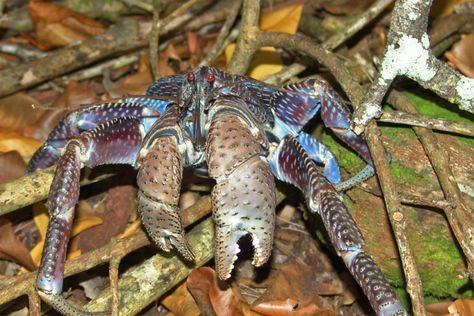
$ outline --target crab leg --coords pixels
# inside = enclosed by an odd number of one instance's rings
[[[406,315],[405,311],[396,297],[394,290],[387,282],[382,273],[373,260],[363,249],[364,242],[362,236],[353,219],[338,194],[330,183],[322,175],[318,174],[315,163],[309,157],[301,145],[293,137],[286,137],[279,145],[269,160],[273,173],[281,180],[293,184],[303,192],[307,199],[307,203],[311,212],[317,213],[321,216],[332,243],[368,299],[372,307],[378,315]]]
[[[229,279],[235,261],[240,250],[238,244],[239,239],[245,235],[250,234],[254,248],[253,266],[261,266],[270,258],[273,241],[275,214],[274,216],[276,199],[274,178],[266,161],[262,157],[263,151],[261,145],[239,115],[225,111],[222,111],[213,117],[208,133],[206,148],[207,148],[208,175],[217,180],[212,192],[213,208],[213,214],[216,227],[216,265],[217,273],[220,279]],[[215,109],[225,104],[230,106],[234,105],[233,100],[219,100],[215,104]]]
[[[116,118],[129,116],[133,117],[140,118],[146,131],[154,123],[159,115],[170,102],[169,100],[161,98],[133,96],[125,98],[111,101],[104,103],[91,105],[72,112],[60,121],[51,132],[43,145],[34,155],[27,166],[26,173],[30,173],[38,169],[48,167],[56,163],[60,156],[60,149],[66,145],[69,140],[79,136],[81,132],[90,130],[99,125]]]
[[[78,200],[79,190],[80,170],[82,166],[92,167],[103,164],[124,163],[134,165],[140,148],[143,136],[143,125],[139,119],[131,117],[121,117],[97,126],[90,131],[84,132],[77,137],[68,142],[64,154],[59,158],[57,170],[53,180],[47,203],[50,216],[41,263],[37,279],[37,288],[42,298],[60,312],[67,315],[81,315],[80,311],[65,301],[61,295],[63,282],[64,265],[67,247],[74,214],[74,207]]]

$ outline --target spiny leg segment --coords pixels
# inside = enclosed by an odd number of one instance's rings
[[[84,166],[92,167],[103,164],[118,163],[135,164],[143,137],[143,128],[139,119],[132,117],[120,117],[99,125],[91,130],[83,133],[68,142],[64,154],[59,158],[58,167],[50,191],[47,204],[50,216],[41,263],[36,283],[40,296],[57,310],[66,315],[88,315],[68,303],[61,295],[63,282],[64,265],[71,228],[74,215],[74,207],[78,200],[79,192],[80,169]]]
[[[311,212],[320,214],[332,243],[368,299],[377,315],[408,315],[396,297],[394,290],[387,282],[382,273],[373,260],[363,249],[364,242],[361,234],[357,226],[344,204],[339,195],[325,177],[318,173],[314,161],[310,159],[300,144],[292,137],[285,137],[270,158],[270,165],[274,174],[281,180],[292,184],[299,188],[304,194]]]

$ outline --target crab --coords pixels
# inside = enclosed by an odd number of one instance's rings
[[[42,299],[64,314],[85,315],[89,314],[71,305],[61,296],[65,256],[76,204],[79,196],[80,168],[109,164],[128,164],[138,169],[138,210],[143,224],[150,238],[165,252],[173,248],[186,259],[192,261],[195,255],[186,240],[178,206],[183,168],[189,167],[215,180],[212,195],[216,242],[215,257],[217,275],[223,280],[229,278],[240,250],[238,243],[241,237],[250,234],[254,251],[252,264],[258,267],[267,262],[271,254],[274,233],[276,200],[275,179],[292,184],[303,192],[310,212],[320,215],[332,244],[363,291],[377,315],[406,315],[406,312],[375,262],[364,249],[364,239],[344,204],[339,191],[362,181],[373,174],[373,163],[365,140],[350,129],[350,113],[341,97],[324,80],[312,79],[277,87],[243,76],[230,74],[212,67],[202,67],[185,74],[166,77],[151,83],[145,96],[129,96],[99,104],[88,105],[70,113],[53,129],[46,141],[32,158],[27,168],[28,173],[57,164],[57,168],[47,202],[50,219],[41,263],[36,282],[38,292]],[[336,160],[327,147],[301,129],[319,112],[325,125],[367,162],[367,166],[354,177],[343,182]]]

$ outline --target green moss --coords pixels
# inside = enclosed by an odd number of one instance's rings
[[[417,185],[422,185],[423,183],[423,176],[418,174],[416,171],[409,167],[399,162],[395,161],[393,161],[390,165],[392,174],[397,182],[400,183],[407,183],[405,182],[411,183]]]
[[[438,233],[433,232],[433,234],[423,234],[419,237],[422,245],[415,254],[418,264],[425,265],[423,269],[419,269],[420,276],[422,280],[425,295],[437,297],[463,297],[472,296],[473,290],[471,285],[469,289],[469,280],[463,278],[457,277],[455,271],[462,272],[463,259],[456,245]],[[463,287],[465,292],[460,292]],[[447,273],[448,270],[452,273]]]
[[[341,145],[339,141],[335,139],[332,135],[327,134],[323,134],[320,138],[323,143],[328,147],[335,157],[340,167],[344,169],[350,173],[356,173],[365,167],[366,163],[354,152],[350,149]]]
[[[474,115],[459,110],[456,105],[450,103],[437,97],[429,95],[419,95],[412,93],[408,92],[404,92],[404,94],[412,103],[417,109],[419,113],[428,116],[436,118],[445,119],[460,123],[466,123],[471,124],[474,119]],[[470,137],[459,136],[458,139],[463,142],[469,145],[474,147],[474,138]]]

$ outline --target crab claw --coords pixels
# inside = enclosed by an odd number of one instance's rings
[[[182,159],[177,147],[176,140],[172,137],[160,137],[154,141],[150,147],[144,152],[144,158],[139,170],[137,180],[140,190],[138,194],[138,208],[143,224],[149,235],[161,250],[168,252],[174,247],[186,259],[190,261],[194,261],[194,255],[189,246],[185,238],[185,234],[179,213],[178,202],[180,193],[182,174]]]
[[[258,267],[264,264],[270,257],[272,248],[274,229],[275,191],[274,179],[266,162],[256,156],[241,165],[228,176],[215,186],[212,193],[213,205],[213,213],[216,226],[216,260],[217,272],[220,279],[229,279],[235,261],[240,250],[238,242],[241,237],[250,234],[254,250],[253,265]]]
[[[225,279],[229,278],[239,251],[238,240],[244,236],[250,234],[254,249],[253,265],[261,266],[270,258],[273,240],[275,215],[274,215],[276,200],[274,179],[267,161],[261,157],[262,147],[245,124],[237,116],[226,114],[213,121],[208,133],[207,152],[208,169],[209,175],[215,179],[217,183],[212,192],[213,212],[216,229],[216,265],[217,273],[220,279]]]

